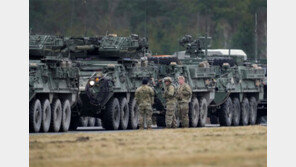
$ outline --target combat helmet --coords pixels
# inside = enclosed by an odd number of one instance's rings
[[[167,81],[171,82],[172,84],[172,80],[171,77],[165,77],[163,80],[164,82]]]

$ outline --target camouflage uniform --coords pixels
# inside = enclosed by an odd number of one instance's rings
[[[176,128],[176,117],[175,113],[176,109],[176,101],[177,103],[175,96],[175,89],[173,85],[171,84],[172,82],[171,78],[167,77],[163,79],[165,80],[163,81],[168,81],[171,83],[167,86],[165,86],[164,91],[164,95],[163,95],[166,101],[166,114],[165,119],[167,129],[168,128]]]
[[[179,85],[177,92],[178,106],[178,113],[180,114],[182,127],[189,127],[189,120],[188,116],[189,108],[189,103],[191,99],[192,93],[192,91],[190,87],[187,83],[182,84],[184,85]]]
[[[137,102],[139,113],[140,113],[139,124],[140,129],[143,129],[144,127],[144,117],[146,117],[147,125],[148,128],[151,128],[152,122],[152,114],[153,114],[152,110],[152,106],[154,102],[154,91],[150,86],[146,85],[142,85],[137,89],[135,93],[135,97]]]

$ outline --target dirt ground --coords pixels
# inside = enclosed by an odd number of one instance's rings
[[[125,132],[107,133],[76,133],[72,134],[42,135],[32,135],[29,139],[29,161],[30,167],[99,167],[146,167],[150,166],[163,167],[191,167],[195,166],[206,167],[255,167],[267,166],[267,127],[261,126],[246,126],[248,127],[212,128],[167,129],[161,130],[138,130]]]

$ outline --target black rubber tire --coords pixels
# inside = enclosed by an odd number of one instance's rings
[[[135,98],[131,98],[130,102],[129,103],[129,118],[128,129],[137,129],[138,127],[139,121],[139,117],[138,106],[137,106]]]
[[[94,117],[88,117],[88,127],[94,127],[95,125],[95,121],[96,121]]]
[[[201,98],[200,103],[200,110],[199,115],[200,113],[198,126],[201,127],[205,127],[206,121],[207,121],[208,111],[208,106],[206,98]]]
[[[233,114],[233,104],[231,98],[229,97],[222,105],[221,109],[219,111],[219,121],[221,126],[231,126]]]
[[[250,125],[255,125],[257,120],[257,104],[258,104],[256,99],[255,97],[251,97],[249,101],[250,103],[250,110],[249,121]]]
[[[52,105],[51,107],[52,111],[51,116],[51,120],[50,131],[57,132],[60,130],[62,119],[62,105],[60,100],[58,99],[56,99]]]
[[[126,98],[121,98],[120,101],[120,113],[121,111],[120,118],[120,129],[124,130],[127,129],[129,121],[129,105]]]
[[[71,121],[71,112],[72,114],[70,102],[67,98],[63,103],[62,106],[62,115],[61,130],[63,132],[67,132],[69,129]]]
[[[166,115],[157,115],[156,119],[157,117],[157,127],[166,127],[165,116]]]
[[[96,117],[95,126],[99,127],[102,126],[101,119],[97,118]]]
[[[50,127],[51,119],[51,108],[50,101],[48,99],[44,99],[46,100],[43,100],[42,105],[42,121],[41,128],[43,132],[48,132]]]
[[[106,110],[104,112],[102,121],[103,125],[104,128],[108,130],[118,130],[120,122],[120,106],[119,102],[117,98],[111,98],[107,104]]]
[[[42,119],[42,110],[41,103],[39,99],[37,99],[35,100],[30,103],[29,116],[29,128],[30,132],[39,132],[41,127]]]
[[[233,126],[239,126],[240,122],[241,113],[241,109],[240,102],[238,98],[233,98],[233,118],[232,122]]]
[[[87,127],[88,125],[88,117],[81,117],[79,118],[80,126],[84,127]]]
[[[249,121],[249,113],[250,107],[248,98],[244,98],[241,104],[241,125],[245,126],[248,125]]]
[[[199,121],[200,111],[200,107],[198,99],[196,97],[192,98],[192,99],[189,105],[189,123],[190,127],[197,127]]]

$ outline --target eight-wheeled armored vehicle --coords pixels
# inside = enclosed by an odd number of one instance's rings
[[[131,128],[135,128],[137,123],[129,122],[129,120],[137,120],[137,115],[130,113],[129,106],[134,105],[132,93],[140,84],[141,79],[140,75],[144,75],[142,70],[138,72],[137,68],[146,61],[140,59],[150,52],[148,52],[148,44],[146,38],[140,38],[135,33],[128,37],[119,37],[115,34],[111,34],[100,38],[70,38],[66,40],[69,49],[69,57],[79,66],[80,72],[80,92],[78,106],[80,112],[82,116],[90,116],[98,118],[101,118],[103,127],[107,129],[125,129],[129,126]],[[135,78],[139,79],[139,82],[132,82],[133,74]],[[147,69],[148,72],[152,71]]]
[[[79,69],[72,66],[72,62],[68,59],[63,58],[60,53],[63,48],[63,41],[62,37],[47,35],[30,35],[29,62],[29,108],[30,106],[29,115],[29,128],[31,132],[40,132],[38,131],[46,132],[51,131],[55,132],[62,131],[68,131],[70,125],[73,105],[74,107],[77,102],[79,78]]]

